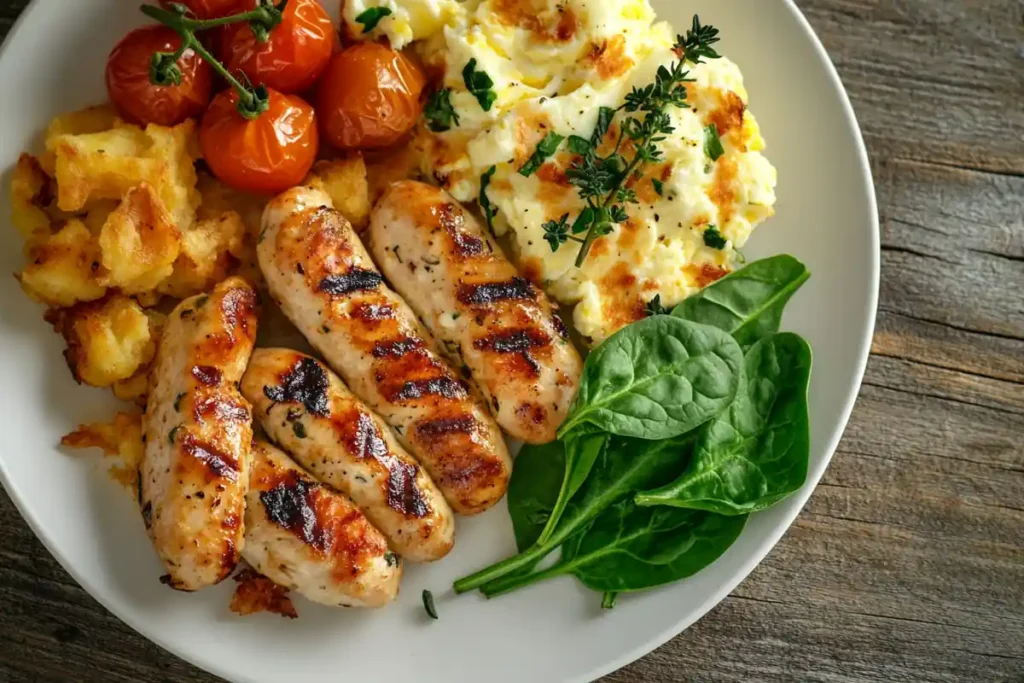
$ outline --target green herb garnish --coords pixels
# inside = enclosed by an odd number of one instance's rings
[[[465,84],[470,93],[475,97],[484,111],[490,111],[497,98],[497,94],[493,91],[494,83],[490,76],[486,72],[476,70],[477,62],[476,58],[472,58],[467,64],[463,71],[463,76]]]
[[[180,424],[171,429],[168,434],[168,440],[170,444],[174,444],[176,436],[178,432],[181,428]]]
[[[478,201],[487,223],[489,229],[493,232],[494,228],[493,220],[497,214],[497,209],[492,206],[486,191],[489,186],[491,181],[497,170],[496,166],[491,166],[481,177],[481,187]]]
[[[659,315],[667,315],[671,313],[671,310],[663,306],[661,302],[661,295],[659,294],[653,297],[645,306],[645,313],[646,317],[651,317]]]
[[[373,7],[364,11],[356,17],[356,22],[363,24],[363,34],[372,32],[383,18],[393,15],[392,9],[385,7]]]
[[[173,407],[176,412],[180,411],[181,402],[185,398],[186,394],[184,393],[179,393],[176,397],[174,402]]]
[[[448,88],[443,88],[434,92],[424,110],[424,116],[431,130],[438,133],[450,130],[453,126],[457,127],[460,122],[460,118],[451,101],[452,90]]]
[[[704,129],[705,135],[704,148],[706,156],[714,163],[725,153],[725,151],[715,124],[710,124]]]
[[[711,225],[703,232],[703,239],[704,243],[707,247],[720,250],[725,248],[727,245],[727,241],[715,225]]]
[[[299,421],[291,421],[293,433],[296,437],[300,439],[304,439],[307,437],[307,433],[305,427],[303,423]]]
[[[656,179],[652,179],[652,184],[655,191],[659,197],[664,197],[664,183],[660,179]]]
[[[422,595],[422,600],[424,608],[427,614],[431,619],[436,620],[439,618],[436,609],[432,592],[428,590],[423,590]]]
[[[719,30],[712,26],[702,26],[698,16],[694,15],[692,26],[687,32],[685,36],[681,35],[677,36],[676,50],[683,60],[697,64],[702,63],[702,58],[717,59],[721,57],[711,46],[720,41]]]
[[[565,137],[557,134],[553,132],[549,132],[537,146],[534,152],[528,161],[519,170],[520,175],[528,177],[537,172],[546,161],[549,158],[555,154]]]

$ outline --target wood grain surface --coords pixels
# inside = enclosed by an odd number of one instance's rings
[[[877,332],[863,390],[836,457],[800,518],[758,569],[707,617],[659,650],[605,679],[615,683],[791,681],[1024,683],[1024,4],[1019,0],[797,0],[831,54],[850,93],[869,146],[882,216],[882,290]],[[100,607],[53,560],[0,491],[0,682],[110,683],[132,681],[198,683],[216,680],[147,642]],[[5,34],[27,0],[0,0],[0,36]]]

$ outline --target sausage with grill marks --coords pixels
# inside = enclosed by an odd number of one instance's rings
[[[511,458],[499,429],[482,398],[446,362],[407,304],[387,286],[349,223],[332,207],[328,195],[312,187],[296,187],[271,201],[264,214],[263,233],[257,254],[270,290],[286,314],[357,396],[394,428],[400,441],[427,471],[453,509],[460,514],[477,514],[494,505],[505,493],[511,471]]]
[[[236,389],[254,345],[257,328],[257,292],[241,278],[230,278],[216,287],[212,293],[185,300],[173,310],[164,329],[151,374],[149,396],[143,421],[145,450],[140,470],[140,499],[144,522],[155,548],[169,572],[161,580],[177,590],[192,591],[220,582],[233,571],[244,543],[245,496],[248,488],[252,432],[250,406]]]
[[[387,426],[350,392],[336,375],[315,359],[295,351],[280,349],[258,349],[253,354],[241,384],[243,395],[252,403],[255,415],[270,438],[288,451],[297,462],[318,479],[352,499],[368,518],[386,537],[393,550],[412,561],[433,561],[445,556],[454,544],[454,521],[452,512],[439,490],[413,458],[398,444]]]
[[[491,402],[499,425],[515,438],[537,444],[553,441],[576,393],[583,365],[579,354],[569,341],[565,327],[546,296],[520,275],[478,221],[443,190],[413,180],[392,184],[376,207],[369,231],[371,253],[390,283],[404,297],[438,340],[468,367],[475,381]]]
[[[319,483],[274,446],[262,441],[252,443],[253,463],[245,517],[246,532],[243,556],[256,570],[276,583],[296,591],[312,601],[331,606],[360,607],[380,607],[392,602],[397,597],[402,571],[399,557],[389,550],[386,539],[347,497]]]

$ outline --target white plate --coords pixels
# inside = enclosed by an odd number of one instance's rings
[[[269,615],[240,619],[228,613],[231,582],[193,596],[175,593],[156,581],[162,571],[147,540],[134,502],[95,465],[97,458],[69,456],[54,445],[81,420],[110,418],[115,404],[106,392],[74,385],[61,357],[62,342],[42,320],[42,310],[24,297],[11,277],[2,278],[0,330],[0,406],[7,419],[0,468],[3,484],[37,535],[73,577],[106,607],[145,636],[178,655],[226,679],[249,682],[371,680],[533,682],[590,680],[631,662],[685,629],[736,587],[776,543],[803,506],[833,453],[857,395],[872,336],[878,289],[878,215],[867,157],[850,104],[827,55],[794,5],[781,0],[653,0],[661,16],[683,29],[694,12],[723,30],[722,51],[741,66],[780,181],[778,216],[756,231],[749,253],[754,257],[789,251],[808,264],[814,277],[790,306],[785,326],[806,335],[815,350],[815,367],[811,392],[812,456],[808,486],[783,504],[752,519],[736,544],[715,565],[678,585],[622,599],[612,613],[600,613],[600,598],[565,578],[490,602],[476,595],[454,598],[450,581],[514,551],[514,541],[503,504],[478,520],[461,520],[456,551],[440,565],[408,568],[399,603],[381,612],[334,611],[298,601],[301,617],[294,622]],[[1,216],[8,216],[9,170],[22,150],[33,146],[52,115],[104,100],[103,63],[112,44],[143,18],[123,0],[35,0],[9,36],[0,57],[0,164]],[[21,268],[21,239],[7,225],[2,233],[3,272]],[[441,620],[429,623],[419,601],[423,588],[433,589]]]

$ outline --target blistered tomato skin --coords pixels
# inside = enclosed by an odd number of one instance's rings
[[[224,183],[239,190],[269,195],[279,193],[300,183],[307,175],[317,156],[319,144],[316,116],[312,107],[299,97],[270,90],[269,109],[253,119],[246,119],[237,110],[238,94],[232,89],[215,96],[200,125],[200,142],[205,160],[213,174]]]
[[[164,7],[170,9],[172,4],[179,3],[185,5],[197,19],[203,20],[224,17],[248,11],[255,6],[254,0],[161,0],[160,4]]]
[[[172,126],[202,113],[211,98],[213,78],[212,69],[191,49],[186,50],[177,62],[183,77],[180,85],[158,86],[150,83],[150,68],[152,56],[155,52],[175,53],[181,44],[181,39],[172,29],[161,26],[148,26],[131,31],[119,42],[108,57],[105,76],[108,95],[120,114],[125,120],[141,125],[154,123],[165,126]]]
[[[332,20],[318,0],[290,0],[286,6],[281,23],[272,30],[268,42],[259,42],[250,26],[245,22],[226,27],[222,39],[221,59],[230,73],[243,72],[253,84],[263,84],[284,93],[300,93],[312,87],[328,65],[337,43],[337,37]]]
[[[416,124],[422,113],[422,94],[426,83],[424,75],[418,66],[400,53],[378,43],[362,43],[346,49],[335,56],[319,83],[315,102],[323,136],[331,145],[343,149],[372,149],[388,147],[400,141]]]

